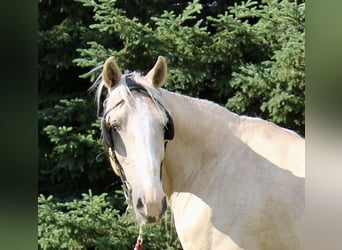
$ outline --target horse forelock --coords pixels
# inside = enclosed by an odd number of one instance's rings
[[[124,100],[129,106],[134,108],[136,104],[133,95],[126,82],[126,77],[130,77],[139,85],[141,85],[153,102],[155,106],[161,115],[161,119],[163,123],[167,123],[167,118],[164,111],[171,113],[168,107],[164,101],[161,94],[160,90],[156,88],[149,86],[144,77],[140,73],[136,72],[126,72],[122,76],[122,78],[118,85],[112,90],[108,91],[107,96],[103,102],[103,107],[104,111],[113,108],[116,103],[120,100]],[[95,97],[97,108],[97,114],[100,115],[101,96],[103,91],[104,83],[101,73],[93,84],[89,89],[90,90],[96,89],[95,93]]]

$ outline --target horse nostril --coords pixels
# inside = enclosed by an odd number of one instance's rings
[[[136,207],[139,209],[142,209],[144,206],[142,201],[141,198],[138,198]]]

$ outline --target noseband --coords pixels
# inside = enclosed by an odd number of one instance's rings
[[[127,179],[124,171],[117,157],[116,157],[114,140],[116,131],[115,128],[107,125],[105,119],[108,113],[116,108],[116,106],[105,112],[101,120],[101,127],[104,143],[105,149],[108,149],[108,154],[109,158],[113,160],[115,164],[115,168],[118,173],[121,180],[123,184],[122,186],[126,200],[128,204],[128,208],[132,208],[132,189]],[[170,114],[166,108],[157,100],[156,101],[158,104],[164,111],[167,117],[167,122],[164,128],[164,139],[165,141],[164,146],[164,150],[166,150],[166,146],[168,141],[172,140],[174,136],[174,127],[173,120]],[[146,88],[139,84],[133,79],[129,76],[125,76],[125,79],[127,86],[131,92],[136,91],[150,97],[150,95],[146,89]]]

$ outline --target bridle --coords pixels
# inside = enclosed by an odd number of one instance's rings
[[[101,120],[101,126],[102,134],[104,141],[105,150],[108,154],[108,156],[114,163],[116,172],[118,173],[121,180],[123,184],[122,186],[126,200],[128,204],[128,209],[132,207],[132,189],[126,177],[124,170],[117,157],[115,151],[115,147],[114,140],[116,131],[115,128],[107,125],[105,119],[108,113],[113,110],[117,107],[117,105],[105,112]],[[173,120],[170,114],[166,108],[157,100],[156,101],[158,104],[165,113],[167,117],[167,121],[164,130],[164,150],[166,150],[166,146],[168,141],[172,140],[174,136],[174,127]],[[126,84],[130,91],[136,91],[147,96],[151,97],[146,88],[138,83],[133,79],[129,76],[125,76]]]

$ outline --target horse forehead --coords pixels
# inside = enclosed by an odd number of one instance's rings
[[[130,126],[138,127],[142,129],[146,129],[147,127],[152,129],[157,127],[159,123],[162,123],[161,117],[155,104],[150,100],[144,97],[145,98],[139,98],[135,100],[135,107],[132,109],[127,113],[128,119],[132,121]]]
[[[139,119],[144,119],[144,121],[159,121],[163,124],[166,120],[166,115],[161,112],[162,107],[160,107],[160,100],[148,91],[133,90],[133,91],[127,89],[127,86],[122,85],[111,91],[105,104],[106,110],[109,116],[113,112],[121,116],[126,116],[127,119],[133,118],[134,120]]]
[[[139,111],[149,113],[153,115],[157,115],[158,113],[157,107],[151,97],[144,95],[138,94],[140,93],[136,93],[132,96],[134,96],[135,107],[138,113]]]

